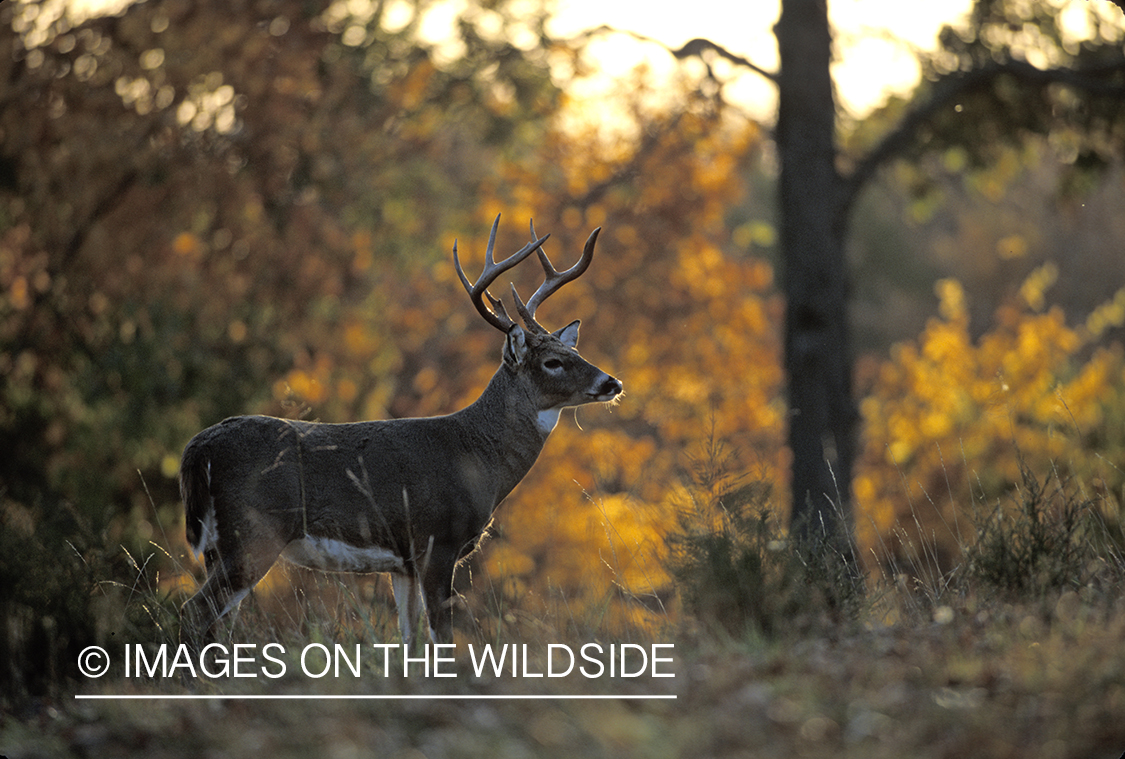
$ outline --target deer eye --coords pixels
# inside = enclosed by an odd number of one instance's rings
[[[549,358],[544,361],[542,365],[544,369],[551,371],[556,371],[563,368],[563,364],[558,358]]]

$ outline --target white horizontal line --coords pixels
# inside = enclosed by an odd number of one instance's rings
[[[77,700],[352,700],[674,700],[678,697],[673,694],[642,695],[612,694],[587,695],[579,694],[562,695],[530,694],[491,695],[483,694],[434,694],[430,695],[414,694],[399,695],[377,694],[343,695],[281,694],[236,694],[214,695],[178,694],[152,694],[148,695],[132,694],[77,694],[73,697]]]

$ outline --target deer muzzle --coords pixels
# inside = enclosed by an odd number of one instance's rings
[[[620,394],[623,390],[622,383],[614,377],[607,375],[603,375],[602,379],[595,386],[592,392],[588,393],[592,400],[599,402],[607,402],[612,400]]]

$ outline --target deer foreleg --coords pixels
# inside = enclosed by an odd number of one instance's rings
[[[423,588],[428,621],[430,638],[433,643],[453,643],[452,622],[452,583],[454,566],[443,566],[439,563],[432,563],[423,581]]]
[[[392,586],[398,614],[398,624],[403,644],[408,645],[413,642],[415,626],[423,609],[423,600],[421,590],[421,585],[413,575],[397,574],[392,574]]]

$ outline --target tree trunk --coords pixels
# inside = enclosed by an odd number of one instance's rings
[[[779,107],[776,136],[780,162],[779,193],[783,283],[786,297],[785,356],[790,411],[788,436],[792,455],[792,496],[791,531],[800,548],[832,547],[854,565],[850,487],[855,447],[856,409],[852,394],[852,368],[846,307],[847,281],[844,253],[844,225],[840,207],[842,183],[835,166],[835,103],[830,69],[831,43],[826,0],[783,0],[781,16],[775,30],[780,52]]]

